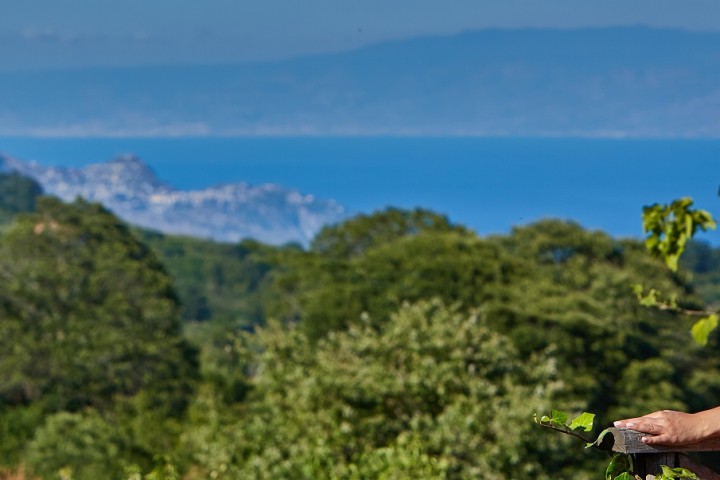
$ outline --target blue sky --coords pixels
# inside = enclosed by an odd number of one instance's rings
[[[472,29],[493,28],[544,27],[569,28],[618,25],[642,25],[697,30],[720,30],[720,3],[715,0],[346,0],[114,0],[0,0],[0,70],[12,70],[102,66],[217,63],[276,59],[321,52],[344,50],[384,40],[434,34],[449,34]]]

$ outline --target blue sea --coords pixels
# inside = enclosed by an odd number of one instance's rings
[[[320,198],[335,199],[351,213],[366,213],[389,206],[428,208],[448,215],[450,219],[475,229],[480,235],[508,233],[512,227],[549,217],[573,220],[590,229],[600,229],[619,237],[641,237],[641,213],[643,205],[668,201],[681,196],[691,196],[699,206],[720,216],[720,140],[545,139],[431,138],[283,138],[263,137],[259,138],[168,138],[76,139],[0,138],[0,152],[25,160],[34,160],[41,164],[77,167],[109,160],[120,153],[134,153],[144,160],[163,181],[179,189],[196,189],[219,184],[244,181],[251,184],[276,183]],[[720,244],[720,234],[712,232],[699,237],[714,244]]]

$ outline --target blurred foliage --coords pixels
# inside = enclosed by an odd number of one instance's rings
[[[42,400],[49,410],[75,410],[88,406],[103,408],[117,396],[132,395],[150,388],[177,403],[177,411],[181,411],[189,393],[193,368],[193,353],[181,339],[177,297],[163,267],[149,249],[135,239],[123,224],[100,206],[79,201],[67,206],[52,198],[42,198],[35,213],[19,217],[0,243],[0,278],[3,286],[0,309],[3,321],[0,325],[1,366],[0,400],[2,404],[26,404]]]
[[[577,452],[567,453],[563,442],[532,426],[531,414],[554,406],[570,412],[603,411],[596,424],[662,407],[695,410],[717,404],[720,393],[720,357],[679,337],[687,321],[672,311],[658,312],[639,306],[632,285],[648,284],[674,297],[682,308],[701,308],[718,295],[720,253],[706,244],[690,242],[677,273],[647,254],[641,241],[618,240],[569,222],[547,220],[515,229],[508,235],[483,238],[431,211],[390,209],[323,228],[307,251],[296,245],[274,247],[251,241],[227,244],[129,229],[103,208],[81,201],[67,205],[42,197],[34,213],[17,215],[0,237],[0,465],[11,471],[37,473],[43,478],[196,479],[216,478],[333,479],[595,478],[602,459],[589,452],[578,461]],[[717,347],[715,332],[708,341]]]
[[[72,478],[92,479],[109,478],[120,478],[124,473],[121,452],[123,448],[123,442],[120,434],[114,426],[108,424],[96,411],[89,410],[82,412],[60,412],[49,416],[43,426],[38,429],[34,438],[27,447],[26,461],[32,466],[36,473],[44,478],[53,478],[58,472],[63,471]]]
[[[669,273],[662,263],[649,257],[639,242],[614,240],[601,232],[589,232],[571,223],[556,221],[544,221],[526,227],[516,228],[511,235],[497,239],[515,259],[530,268],[514,283],[508,298],[501,303],[490,306],[489,318],[494,319],[496,328],[512,337],[522,352],[528,353],[553,345],[563,375],[573,379],[563,397],[564,401],[579,400],[584,410],[605,413],[599,419],[600,423],[614,419],[613,408],[621,408],[639,412],[647,410],[646,402],[635,396],[629,399],[620,380],[634,361],[658,360],[653,365],[668,365],[672,373],[673,385],[686,393],[681,402],[673,400],[672,404],[680,407],[693,396],[682,384],[701,358],[698,351],[689,352],[676,349],[678,322],[687,321],[671,313],[662,314],[639,306],[631,288],[632,283],[651,283],[676,296],[684,305],[698,305],[700,300],[691,295],[689,287],[681,277]]]
[[[425,209],[404,210],[395,208],[389,208],[369,215],[361,214],[335,225],[325,226],[312,241],[311,250],[331,258],[349,258],[360,255],[373,246],[388,243],[397,239],[418,234],[424,232],[446,232],[450,231],[467,232],[466,228],[451,224],[447,217]]]
[[[680,260],[680,264],[683,270],[692,274],[692,284],[695,291],[704,301],[709,309],[714,309],[716,310],[720,308],[720,248],[715,248],[706,242],[698,241],[689,242],[683,255]]]
[[[19,449],[34,434],[26,453],[31,469],[47,475],[65,457],[81,459],[87,435],[105,442],[110,434],[104,423],[108,419],[128,430],[137,419],[145,417],[161,422],[182,416],[195,387],[197,367],[195,352],[181,336],[177,297],[163,266],[146,246],[136,240],[124,224],[100,206],[79,200],[69,205],[45,196],[38,201],[36,212],[19,216],[0,240],[0,359],[0,414],[7,428],[18,434],[8,442]],[[142,459],[151,459],[156,450],[172,447],[166,438],[151,438],[153,422],[145,421],[129,438],[134,452]],[[108,455],[117,451],[116,444],[98,444],[98,450],[84,460],[85,466],[73,474],[76,479],[100,478],[95,473],[110,468]],[[2,463],[11,463],[24,453],[4,445]],[[63,425],[69,428],[88,432],[74,436]],[[53,434],[56,442],[45,441]]]
[[[37,182],[16,172],[9,173],[0,173],[0,224],[8,223],[15,214],[22,212],[29,212],[34,210],[37,197],[42,196],[42,188]]]
[[[236,244],[223,244],[190,237],[166,235],[158,232],[136,229],[136,234],[143,243],[149,246],[166,266],[183,305],[183,319],[194,321],[204,321],[210,319],[229,325],[244,327],[262,323],[265,317],[263,307],[263,296],[268,279],[267,275],[272,266],[268,257],[276,249],[249,239]]]
[[[642,405],[629,405],[616,385],[622,373],[633,361],[659,357],[672,367],[674,385],[678,385],[694,367],[695,358],[689,359],[673,348],[676,332],[672,314],[661,315],[638,306],[631,287],[635,282],[650,282],[677,296],[684,305],[693,306],[701,303],[682,276],[669,273],[660,262],[649,257],[640,242],[615,240],[601,232],[589,232],[572,223],[548,220],[514,230],[510,236],[482,239],[470,232],[452,229],[444,231],[414,231],[386,242],[376,244],[349,258],[329,258],[314,252],[299,252],[291,258],[290,268],[274,276],[274,285],[287,308],[275,312],[278,317],[290,322],[299,322],[299,328],[316,341],[330,332],[347,328],[367,315],[377,328],[404,303],[435,297],[466,312],[479,307],[485,313],[489,324],[510,338],[524,356],[551,348],[562,372],[573,379],[566,388],[565,401],[579,409],[607,412],[620,400],[628,408],[642,409]]]
[[[648,256],[640,241],[615,240],[601,232],[589,232],[570,222],[546,221],[513,230],[511,235],[483,240],[462,228],[404,230],[403,212],[393,211],[391,216],[402,224],[394,229],[383,212],[377,215],[383,231],[405,232],[354,250],[352,255],[328,255],[315,251],[286,251],[271,272],[270,290],[276,292],[273,314],[287,325],[296,325],[292,333],[312,347],[284,347],[288,359],[282,365],[304,364],[292,353],[307,348],[321,349],[335,335],[363,326],[371,331],[383,331],[390,317],[404,305],[435,297],[463,315],[480,309],[486,326],[506,336],[525,360],[544,351],[554,359],[561,382],[556,395],[564,409],[603,411],[600,424],[628,412],[641,413],[660,405],[682,408],[703,408],[714,404],[714,386],[701,381],[708,371],[718,372],[718,359],[690,348],[677,349],[677,322],[684,321],[672,313],[659,314],[639,306],[631,288],[635,283],[647,281],[675,295],[680,303],[689,308],[701,305],[684,272],[672,274],[662,263]],[[543,466],[546,472],[561,472],[571,468],[575,477],[598,468],[583,463],[547,454]],[[253,360],[240,368],[249,371],[243,408],[249,408],[258,394]],[[655,384],[650,394],[635,394],[637,386],[649,380]],[[333,227],[335,239],[354,238],[354,234],[343,234],[344,223]],[[220,465],[233,465],[232,456],[224,451]],[[391,438],[414,438],[414,432],[402,432]],[[372,217],[363,217],[360,226],[372,225]],[[302,437],[311,442],[319,432]],[[516,469],[514,478],[527,478]],[[350,221],[346,224],[354,230],[358,226]],[[244,431],[247,427],[237,425],[234,430]],[[336,374],[328,372],[323,379]],[[313,378],[307,371],[302,376]]]
[[[347,330],[331,333],[314,344],[298,329],[273,322],[253,335],[243,334],[235,345],[255,368],[251,394],[235,420],[216,427],[214,435],[188,436],[192,451],[201,452],[206,474],[216,478],[482,478],[491,472],[493,478],[547,478],[542,473],[542,460],[549,455],[538,435],[528,421],[528,406],[545,406],[556,388],[553,361],[540,355],[527,359],[520,358],[509,340],[490,329],[480,314],[463,314],[436,301],[403,306],[377,329],[368,319],[352,325]]]

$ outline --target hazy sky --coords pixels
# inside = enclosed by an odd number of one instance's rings
[[[720,30],[720,0],[172,0],[0,0],[0,69],[7,70],[66,67],[230,62],[284,58],[303,54],[347,49],[384,40],[431,34],[449,34],[466,30],[497,27],[555,27],[566,28],[592,26],[641,25],[699,30]]]

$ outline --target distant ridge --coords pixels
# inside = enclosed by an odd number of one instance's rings
[[[419,135],[629,137],[720,137],[720,32],[694,32],[636,27],[563,30],[545,29],[481,30],[455,35],[393,41],[342,53],[309,56],[285,61],[214,66],[119,68],[13,73],[0,73],[0,135],[73,136],[280,135]]]
[[[230,184],[192,191],[178,190],[164,184],[144,162],[132,155],[123,155],[105,163],[88,165],[82,168],[46,167],[36,163],[24,162],[0,153],[0,171],[15,171],[36,179],[47,193],[69,202],[78,196],[101,203],[129,223],[171,234],[181,234],[229,242],[250,238],[273,244],[296,242],[307,244],[323,225],[341,220],[345,216],[344,208],[333,200],[323,200],[272,184],[253,186],[243,183]]]

